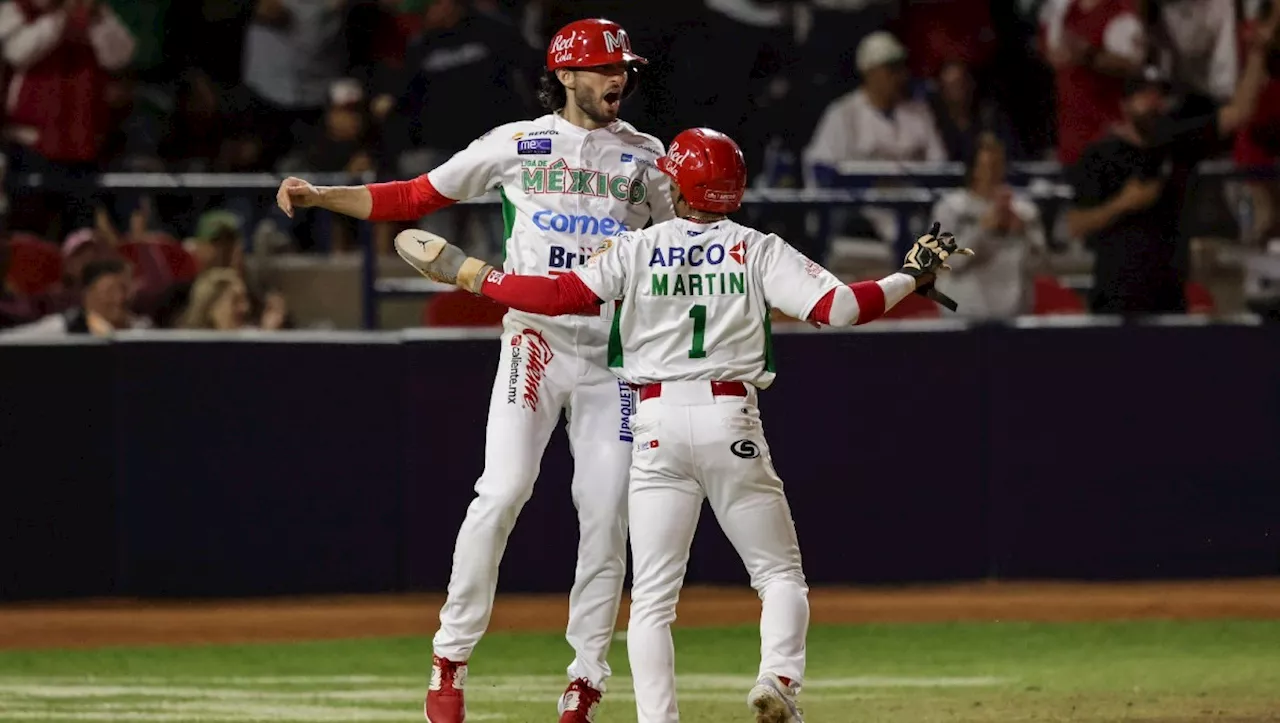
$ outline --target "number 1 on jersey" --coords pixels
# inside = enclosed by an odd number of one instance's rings
[[[689,310],[689,315],[694,322],[692,346],[689,352],[689,358],[694,359],[701,359],[706,357],[706,352],[704,346],[704,341],[706,322],[706,307],[703,305],[695,305]]]

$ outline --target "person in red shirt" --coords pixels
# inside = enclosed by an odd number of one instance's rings
[[[937,76],[948,63],[960,61],[980,75],[994,58],[997,47],[996,37],[990,4],[971,2],[967,0],[936,0],[926,3],[904,3],[898,36],[902,38],[908,49],[908,64],[914,77],[927,78]]]
[[[132,59],[136,46],[135,39],[103,0],[8,0],[0,3],[0,53],[13,70],[7,90],[6,121],[2,132],[8,145],[12,172],[20,173],[78,174],[93,172],[112,122],[108,93],[113,73],[124,68]],[[15,198],[13,226],[55,237],[61,235],[50,217],[65,209],[69,228],[93,225],[93,209],[82,198],[69,205],[65,199],[42,195],[32,199]]]
[[[1042,50],[1055,72],[1056,107],[1059,161],[1065,166],[1073,165],[1079,158],[1085,147],[1122,118],[1121,105],[1125,79],[1140,71],[1146,54],[1145,32],[1131,0],[1049,0],[1041,14]]]
[[[1280,158],[1280,41],[1272,37],[1268,54],[1268,70],[1271,77],[1260,96],[1254,113],[1235,135],[1233,151],[1234,160],[1240,167],[1273,167]],[[1252,219],[1241,219],[1248,227],[1240,229],[1246,239],[1264,240],[1280,235],[1280,216],[1276,212],[1280,205],[1280,184],[1274,179],[1255,179],[1241,183],[1241,192],[1247,194],[1253,208]],[[1246,48],[1256,41],[1257,21],[1252,21],[1244,31],[1245,41],[1241,45]]]

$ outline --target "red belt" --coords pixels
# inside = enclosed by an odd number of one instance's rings
[[[746,397],[748,393],[747,387],[743,382],[735,381],[709,381],[713,396],[733,396]],[[639,401],[643,401],[661,396],[662,388],[662,383],[653,383],[639,386]]]

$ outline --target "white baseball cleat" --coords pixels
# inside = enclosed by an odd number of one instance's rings
[[[770,673],[761,676],[750,692],[747,699],[748,706],[755,712],[757,723],[804,723],[796,701],[796,694],[794,689],[780,680],[778,676]]]

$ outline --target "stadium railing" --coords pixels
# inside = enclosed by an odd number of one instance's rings
[[[817,237],[824,240],[831,235],[831,211],[846,206],[871,205],[896,211],[901,235],[910,235],[909,215],[926,210],[945,193],[964,185],[964,166],[958,163],[857,162],[843,164],[823,175],[821,188],[752,188],[744,199],[745,206],[774,205],[818,211]],[[215,174],[110,173],[74,179],[35,174],[12,174],[9,187],[109,191],[124,193],[219,193],[231,196],[252,197],[274,210],[274,195],[282,177],[274,174]],[[375,248],[368,224],[361,224],[359,240],[362,251],[362,318],[365,329],[378,329],[380,301],[384,298],[427,295],[453,288],[424,278],[378,278]],[[1055,162],[1010,163],[1008,176],[1010,183],[1052,214],[1074,195],[1060,165]],[[1229,180],[1277,178],[1279,167],[1240,168],[1227,159],[1203,162],[1198,169],[1200,176]],[[311,173],[302,175],[317,185],[354,185],[378,180],[371,174]],[[501,201],[495,191],[467,201],[463,204],[497,204]],[[888,181],[910,187],[870,187]],[[321,230],[333,219],[319,213]],[[251,233],[245,241],[252,244]]]

